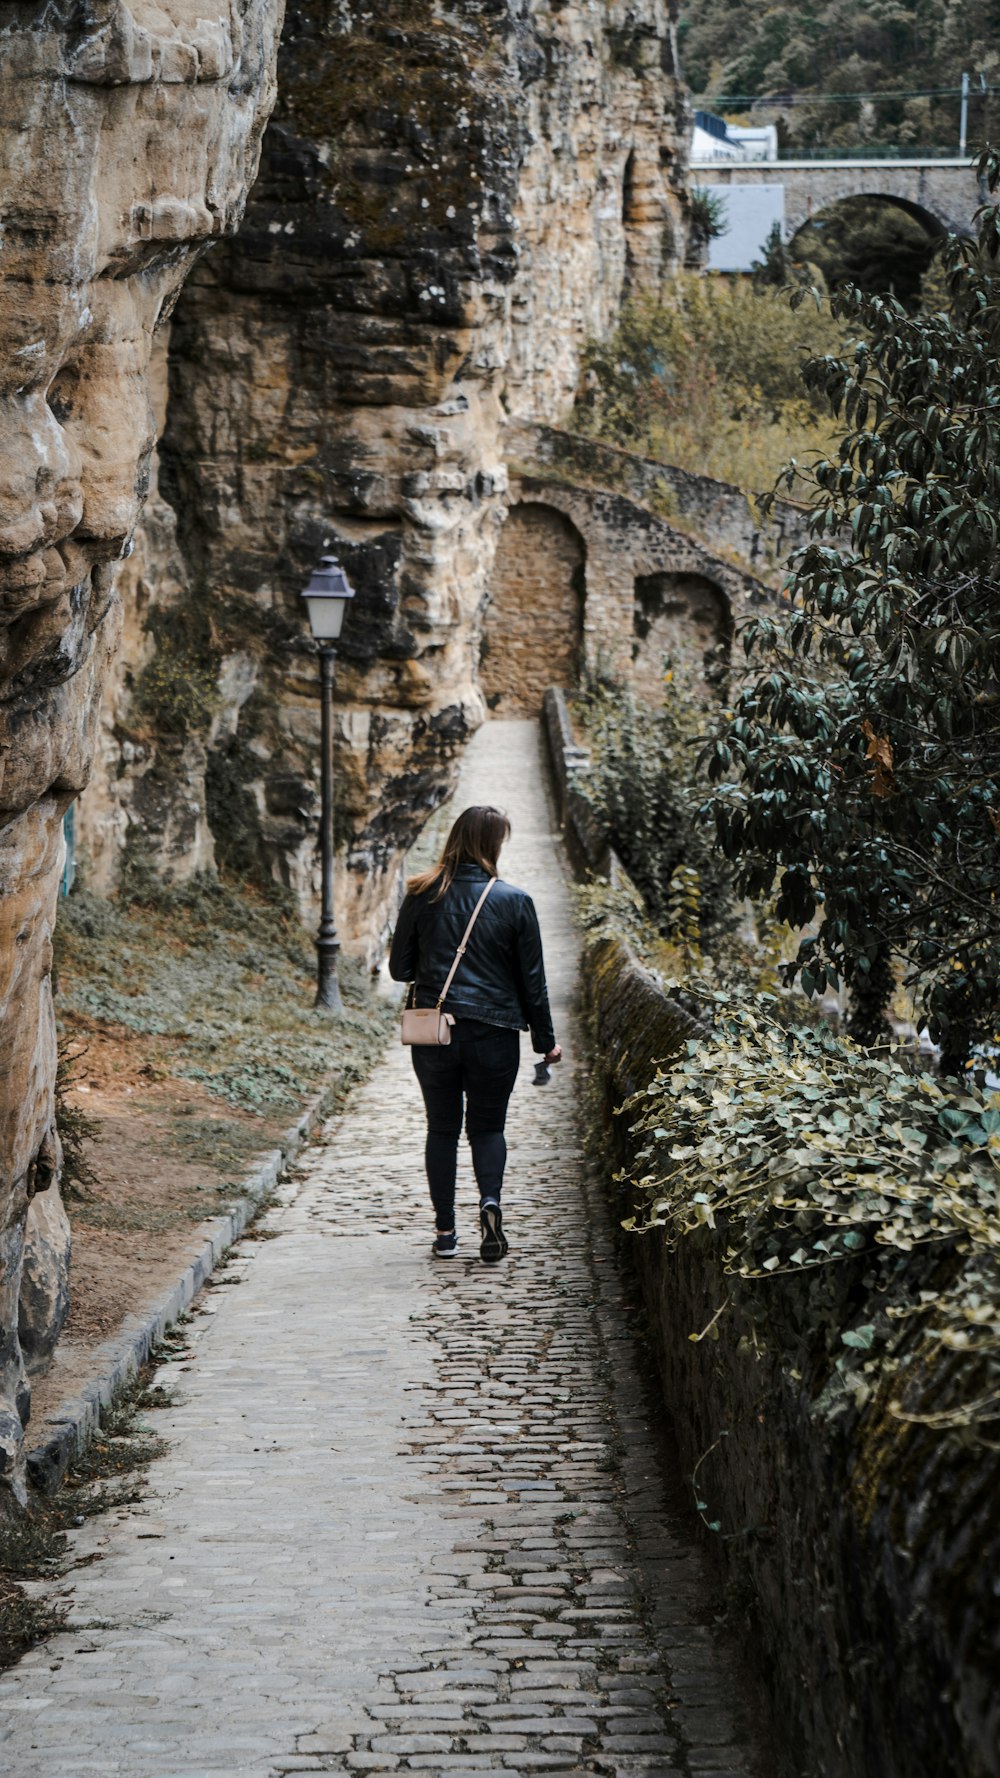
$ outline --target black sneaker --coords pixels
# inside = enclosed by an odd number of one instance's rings
[[[488,1201],[480,1207],[480,1220],[482,1235],[480,1250],[481,1259],[487,1263],[496,1263],[508,1253],[509,1244],[502,1231],[502,1217],[499,1204],[494,1201]]]
[[[447,1233],[437,1233],[432,1251],[434,1258],[445,1259],[455,1257],[457,1246],[457,1235],[455,1231]]]

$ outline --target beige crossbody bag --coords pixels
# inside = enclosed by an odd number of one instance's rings
[[[448,1045],[451,1041],[451,1028],[455,1021],[452,1015],[443,1011],[443,1004],[465,951],[476,920],[497,879],[492,877],[487,883],[472,914],[439,998],[435,1006],[428,1008],[405,1006],[401,1013],[401,1040],[404,1045]]]

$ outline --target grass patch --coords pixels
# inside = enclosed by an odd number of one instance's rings
[[[582,391],[570,424],[575,431],[758,493],[773,487],[782,468],[793,458],[809,463],[834,449],[842,430],[823,399],[809,393],[800,374],[806,358],[843,351],[850,329],[828,309],[809,301],[793,312],[786,292],[744,282],[689,276],[679,279],[665,305],[643,298],[626,309],[613,336],[588,347]],[[789,490],[804,496],[808,484],[797,480]]]
[[[69,1607],[34,1591],[39,1584],[54,1583],[63,1576],[70,1551],[67,1533],[94,1515],[133,1504],[144,1496],[146,1468],[166,1447],[142,1416],[169,1403],[163,1388],[151,1386],[152,1367],[147,1367],[123,1396],[102,1414],[100,1430],[69,1469],[57,1493],[49,1499],[33,1496],[27,1513],[0,1524],[0,1671],[14,1665],[24,1654],[63,1626]]]
[[[193,1161],[208,1160],[219,1172],[237,1178],[247,1169],[251,1158],[259,1145],[259,1134],[253,1126],[235,1124],[227,1117],[205,1117],[196,1115],[192,1109],[185,1113],[183,1109],[170,1120],[170,1141],[179,1156]]]
[[[199,877],[175,889],[145,881],[133,885],[132,899],[110,902],[87,892],[74,893],[61,904],[56,943],[57,1002],[64,1042],[85,1048],[88,1068],[97,1067],[101,1083],[135,1092],[152,1083],[163,1107],[163,1082],[174,1088],[165,1120],[165,1140],[177,1158],[204,1162],[218,1188],[220,1175],[235,1182],[321,1085],[333,1078],[343,1092],[367,1073],[383,1046],[394,1017],[390,1005],[375,997],[363,966],[345,959],[340,967],[345,1010],[338,1020],[313,1008],[315,952],[287,899],[246,886],[234,887]],[[100,1217],[100,1208],[87,1199],[76,1212],[90,1222]]]

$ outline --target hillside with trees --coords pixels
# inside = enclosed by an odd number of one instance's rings
[[[918,0],[908,7],[893,0],[772,0],[687,0],[680,13],[679,30],[684,71],[695,98],[732,118],[752,111],[755,121],[776,121],[783,151],[835,151],[858,146],[902,153],[958,146],[959,86],[964,69],[994,85],[1000,68],[1000,5],[997,0]],[[995,132],[996,98],[981,93],[975,77],[969,112],[969,142],[981,142]]]

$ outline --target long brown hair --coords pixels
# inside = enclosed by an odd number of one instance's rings
[[[479,865],[490,876],[496,876],[499,851],[511,832],[509,819],[502,811],[490,806],[472,806],[461,813],[452,825],[439,860],[432,869],[410,877],[406,885],[407,893],[419,895],[434,889],[434,900],[440,900],[451,885],[458,867],[465,862]]]

